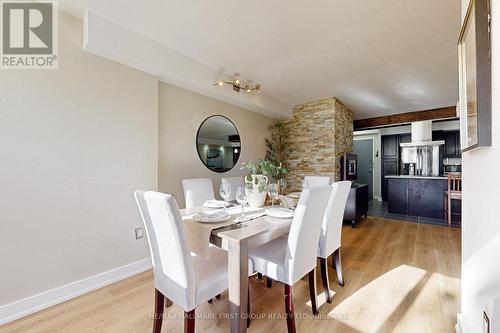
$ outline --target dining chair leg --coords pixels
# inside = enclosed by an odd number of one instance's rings
[[[446,195],[443,196],[444,206],[444,211],[443,214],[444,212],[443,216],[444,214],[444,219],[447,219],[447,199]]]
[[[263,277],[261,273],[258,273],[257,276],[259,280],[262,280]]]
[[[317,301],[317,295],[316,274],[316,268],[313,269],[313,270],[309,272],[309,289],[311,302],[311,306],[313,314],[316,315],[318,314]]]
[[[155,290],[155,305],[154,316],[153,329],[153,333],[160,333],[162,324],[164,307],[164,296],[161,292],[156,289]]]
[[[452,196],[448,195],[447,211],[448,221],[448,226],[451,227],[452,217],[452,210],[451,201],[451,197]]]
[[[320,266],[322,279],[323,288],[325,297],[327,303],[332,303],[332,297],[329,284],[329,280],[327,263],[327,259],[325,258],[319,258],[320,262]]]
[[[333,260],[335,265],[335,269],[337,274],[337,281],[340,286],[344,286],[344,282],[342,272],[341,261],[340,248],[338,248],[333,254]]]
[[[187,333],[194,333],[195,331],[195,309],[192,310],[184,313],[184,332]]]
[[[247,328],[249,328],[251,323],[251,319],[250,317],[251,313],[250,308],[250,293],[249,289],[251,288],[248,288],[247,303]]]
[[[284,284],[285,304],[286,317],[287,323],[288,333],[296,333],[296,330],[294,316],[294,309],[292,291],[292,286],[288,285],[289,284]]]
[[[267,277],[267,287],[270,288],[272,287],[273,281],[270,277]]]

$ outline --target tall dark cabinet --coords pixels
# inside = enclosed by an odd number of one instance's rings
[[[444,132],[444,138],[445,142],[444,149],[444,157],[447,158],[454,158],[461,157],[460,139],[460,135],[459,131],[451,131],[447,132]]]
[[[396,175],[400,174],[400,143],[404,143],[411,142],[411,134],[407,133],[408,134],[392,135],[386,135],[381,137],[381,173],[382,195],[382,199],[387,202],[388,194],[387,190],[388,186],[388,182],[385,176],[388,175]]]

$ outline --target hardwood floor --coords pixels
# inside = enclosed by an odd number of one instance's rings
[[[453,332],[457,314],[460,310],[460,230],[370,217],[353,229],[349,226],[343,227],[342,258],[345,287],[337,285],[336,276],[329,259],[330,286],[334,292],[333,303],[327,304],[321,287],[318,288],[319,315],[315,318],[311,312],[307,275],[293,287],[297,332]],[[151,332],[153,322],[154,290],[151,271],[149,271],[35,314],[0,327],[1,333],[92,332]],[[284,315],[283,285],[275,282],[270,290],[266,286],[266,279],[260,280],[256,276],[251,278],[250,285],[252,311],[254,316],[249,332],[286,332],[286,321]],[[196,332],[229,332],[228,320],[223,317],[229,308],[227,292],[219,299],[214,299],[212,304],[205,304],[197,308]],[[183,311],[175,305],[166,309],[162,332],[183,332]],[[317,274],[317,285],[322,286],[319,273]]]

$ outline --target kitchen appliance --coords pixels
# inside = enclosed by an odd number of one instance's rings
[[[404,168],[403,172],[406,174],[411,174],[410,171],[412,165],[413,167],[413,175],[430,176],[439,176],[439,146],[445,144],[444,140],[432,141],[432,122],[428,119],[427,121],[411,122],[411,133],[412,141],[409,143],[401,143],[400,145],[402,150],[401,157]]]
[[[357,180],[357,155],[355,154],[350,153],[346,153],[342,156],[341,157],[340,161],[341,167],[341,179],[344,180],[350,180],[352,181]]]
[[[448,162],[446,160],[443,164],[443,173],[446,177],[449,173],[461,173],[461,164],[462,163],[453,161],[454,162]]]

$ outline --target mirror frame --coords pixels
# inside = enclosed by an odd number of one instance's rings
[[[236,125],[226,116],[219,114],[212,114],[214,115],[210,115],[203,120],[198,127],[195,139],[195,146],[196,152],[201,163],[210,171],[218,174],[222,174],[226,173],[230,171],[236,166],[239,161],[241,156],[242,142],[240,133]],[[238,158],[234,165],[228,170],[224,171],[215,171],[211,169],[206,165],[201,156],[198,149],[198,139],[200,131],[205,122],[214,117],[220,117],[224,118],[232,124],[236,130],[237,133],[240,139],[240,143],[239,152]]]

